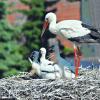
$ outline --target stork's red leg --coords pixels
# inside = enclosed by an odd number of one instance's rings
[[[76,64],[75,68],[76,67],[75,73],[75,77],[78,77],[78,75],[80,64],[80,57],[77,56]]]
[[[74,44],[74,58],[75,70],[75,77],[78,77],[79,68],[80,64],[80,55],[78,54],[78,50],[76,46]]]
[[[77,67],[77,50],[75,44],[74,47],[74,59],[75,71],[75,77],[79,76],[76,74],[78,74]]]

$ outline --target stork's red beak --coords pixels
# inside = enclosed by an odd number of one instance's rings
[[[42,37],[46,30],[49,24],[48,20],[44,20],[46,21],[44,22],[42,31],[41,36]]]

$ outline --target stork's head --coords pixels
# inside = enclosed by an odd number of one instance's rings
[[[42,54],[46,54],[46,49],[42,47],[43,48],[40,48],[41,55]]]
[[[51,13],[46,14],[45,18],[45,22],[47,19],[48,23],[49,23],[53,21],[56,21],[56,15],[54,13],[50,12]]]
[[[49,25],[52,21],[56,21],[56,15],[54,13],[50,12],[51,13],[47,13],[45,17],[45,20],[43,26],[41,37],[42,37],[45,31],[48,27]]]

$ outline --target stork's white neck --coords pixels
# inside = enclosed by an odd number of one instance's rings
[[[42,63],[44,59],[45,61],[45,58],[46,54],[44,53],[43,53],[40,59],[40,60]]]
[[[43,58],[45,58],[46,53],[45,55],[43,52],[42,57]]]
[[[54,20],[50,22],[49,28],[50,32],[56,34],[56,20]]]

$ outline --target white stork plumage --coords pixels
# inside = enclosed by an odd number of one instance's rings
[[[56,15],[54,13],[50,12],[50,13],[46,14],[46,16],[45,16],[45,21],[43,26],[42,34],[41,34],[41,38],[43,35],[46,29],[49,28],[49,31],[52,33],[56,35],[62,36],[64,38],[72,41],[78,41],[79,43],[80,41],[83,42],[84,40],[85,42],[94,42],[94,40],[98,40],[98,38],[99,38],[99,42],[100,42],[100,34],[98,34],[98,31],[95,29],[93,28],[88,29],[90,27],[86,28],[88,26],[84,27],[86,25],[84,24],[84,26],[83,25],[82,21],[79,21],[79,20],[63,20],[64,21],[58,22],[57,24],[56,21],[57,21]],[[77,49],[77,46],[75,47],[75,45],[73,46],[74,47],[75,61],[76,61],[77,57],[79,58],[79,56],[77,52],[79,51],[79,49]],[[92,31],[96,31],[97,32],[97,35],[94,33],[94,34],[91,34],[91,29]],[[79,67],[79,64],[80,62],[78,61],[78,62],[75,62],[76,65],[77,65],[77,67]],[[86,37],[89,37],[86,39]],[[99,37],[97,35],[99,35]],[[85,36],[85,38],[83,38]],[[78,68],[75,68],[78,69]],[[77,50],[76,50],[77,49]],[[77,72],[77,71],[76,72]]]
[[[68,79],[72,79],[75,78],[75,74],[70,71],[69,68],[68,69],[65,65],[64,68],[64,72],[61,67],[62,66],[57,65],[59,64],[53,64],[55,63],[45,58],[46,53],[46,49],[42,47],[40,50],[42,56],[41,56],[40,60],[40,64],[41,68],[40,66],[41,74],[43,77],[43,78],[50,79],[59,79],[63,77],[62,75],[64,74],[64,78]]]
[[[41,78],[46,79],[60,79],[62,77],[62,73],[60,68],[57,64],[53,64],[55,63],[47,59],[46,58],[46,49],[44,48],[40,48],[40,51],[41,57],[39,58],[39,52],[37,51],[33,51],[31,54],[28,59],[30,62],[32,66],[32,68],[34,71],[33,75],[35,73],[37,75]],[[39,60],[40,58],[40,62],[38,62],[38,58]]]
[[[41,49],[40,47],[40,52],[41,56],[40,59],[40,63],[46,66],[47,65],[49,65],[55,63],[47,59],[46,58],[46,49],[42,47]]]
[[[49,28],[49,31],[54,34],[57,35],[58,35],[64,38],[72,41],[77,41],[75,42],[82,43],[84,42],[87,43],[85,42],[90,43],[96,43],[94,42],[98,43],[96,42],[100,43],[100,31],[96,28],[95,27],[84,24],[82,21],[78,20],[64,20],[57,23],[56,20],[57,22],[56,15],[53,13],[51,12],[47,14],[46,13],[45,20],[42,31],[41,37],[42,37],[46,29]]]
[[[47,59],[46,58],[46,49],[42,47],[43,48],[40,48],[41,57],[40,58],[40,64],[41,68],[40,66],[41,74],[43,77],[43,78],[50,79],[58,79],[62,77],[62,73],[61,69],[58,65],[51,61]]]

